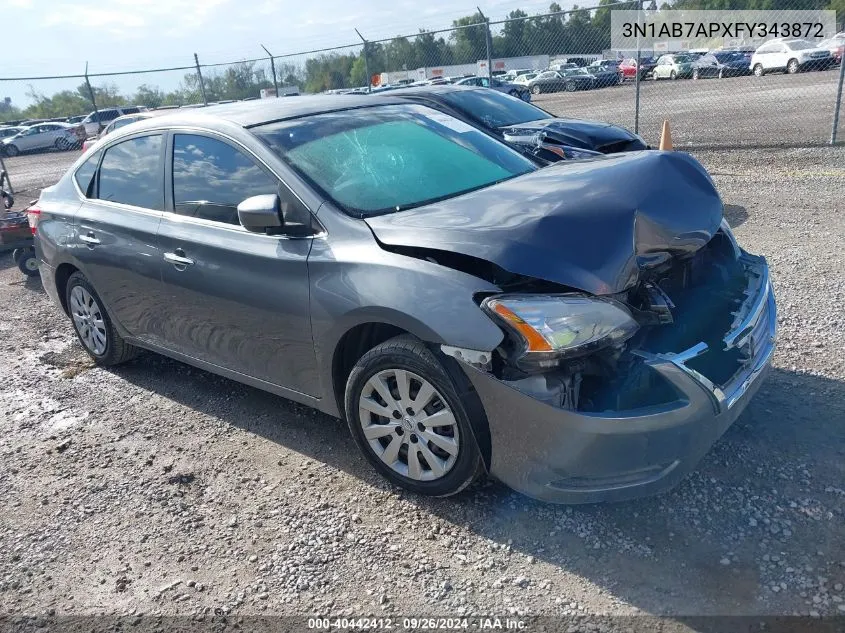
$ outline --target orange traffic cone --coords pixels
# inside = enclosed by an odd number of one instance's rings
[[[668,120],[664,120],[659,144],[659,149],[669,151],[673,150],[672,138]]]

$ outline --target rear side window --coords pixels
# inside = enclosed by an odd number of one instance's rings
[[[108,122],[116,118],[120,114],[115,110],[101,110],[95,118],[95,121],[100,122]]]
[[[178,214],[231,224],[238,225],[237,205],[245,199],[256,195],[279,193],[279,182],[260,167],[250,157],[227,143],[210,137],[176,133],[173,144],[173,182],[174,210]]]
[[[96,152],[78,168],[74,175],[74,178],[81,192],[87,197],[93,197],[93,182],[99,160],[102,152]]]
[[[105,152],[100,169],[98,195],[99,199],[156,210],[163,210],[163,179],[161,159],[162,137],[157,135],[132,138],[109,147]]]
[[[140,108],[133,106],[131,107],[126,107],[122,108],[123,114],[136,114],[140,112]]]

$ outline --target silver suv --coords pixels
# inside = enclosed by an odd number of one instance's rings
[[[394,483],[415,492],[436,495],[455,494],[485,471],[518,490],[543,500],[569,503],[628,498],[664,489],[680,481],[743,410],[766,374],[774,343],[775,307],[765,260],[740,250],[722,216],[722,202],[704,168],[687,154],[648,150],[541,167],[481,129],[448,114],[386,95],[261,100],[168,114],[116,130],[92,148],[30,210],[44,288],[70,319],[82,346],[100,366],[117,365],[148,349],[346,419],[353,439],[374,468]]]

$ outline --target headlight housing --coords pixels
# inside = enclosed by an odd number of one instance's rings
[[[573,294],[560,295],[499,295],[487,298],[482,302],[481,307],[510,333],[517,346],[513,360],[522,370],[541,369],[557,366],[563,360],[582,356],[624,342],[637,332],[638,325],[625,306],[611,299]]]

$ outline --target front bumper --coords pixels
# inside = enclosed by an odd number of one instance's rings
[[[637,352],[651,369],[659,373],[680,395],[677,400],[663,405],[627,411],[594,413],[566,410],[550,405],[483,371],[466,365],[467,373],[486,410],[491,438],[490,473],[513,489],[543,501],[572,504],[622,500],[653,494],[675,486],[699,461],[743,411],[768,372],[776,335],[776,305],[764,259],[752,258],[761,264],[758,277],[750,281],[748,299],[730,332],[724,338],[724,346],[751,350],[751,356],[728,382],[718,386],[686,364],[708,350],[703,342],[679,354]]]

